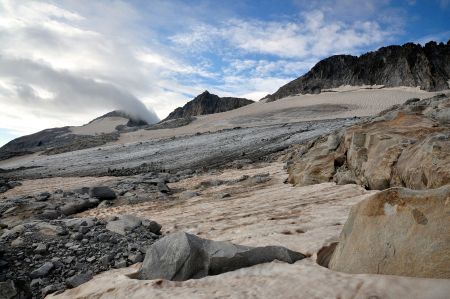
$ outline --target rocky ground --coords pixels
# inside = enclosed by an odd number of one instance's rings
[[[0,230],[0,298],[54,298],[103,298],[182,297],[205,298],[235,297],[270,298],[282,296],[288,298],[447,298],[449,292],[448,199],[450,195],[448,169],[448,95],[424,100],[411,100],[368,119],[350,118],[243,127],[121,144],[116,144],[49,156],[35,156],[8,161],[7,169],[1,171]]]

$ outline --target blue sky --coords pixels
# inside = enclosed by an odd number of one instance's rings
[[[431,39],[446,42],[450,37],[450,0],[412,1],[367,0],[307,1],[300,0],[258,1],[91,1],[86,0],[36,1],[0,0],[0,111],[0,145],[17,136],[32,133],[49,127],[84,124],[96,116],[114,109],[127,109],[137,114],[143,113],[142,103],[161,118],[206,89],[221,96],[240,96],[257,100],[305,72],[321,59],[334,54],[360,54],[386,45],[410,42],[423,43]],[[145,117],[155,117],[150,111]]]

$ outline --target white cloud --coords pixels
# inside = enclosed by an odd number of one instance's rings
[[[139,3],[139,7],[128,1],[78,1],[66,0],[56,1],[0,0],[0,110],[0,128],[23,134],[50,127],[66,125],[80,125],[109,110],[131,106],[140,111],[139,100],[149,108],[155,109],[159,118],[163,118],[176,107],[182,105],[192,97],[206,89],[222,96],[242,96],[257,100],[305,72],[322,57],[338,53],[354,53],[385,42],[394,31],[385,29],[381,21],[373,18],[387,1],[367,1],[339,0],[339,6],[333,8],[332,1],[299,1],[299,14],[273,21],[250,18],[238,18],[231,8],[223,7],[218,11],[216,2],[201,2],[194,6],[180,0]],[[338,17],[340,8],[352,7],[350,18]],[[360,18],[360,10],[366,10],[368,18]]]
[[[392,33],[389,29],[384,31],[376,21],[355,21],[351,23],[347,23],[340,21],[328,21],[322,11],[314,10],[302,14],[301,21],[295,22],[290,21],[270,22],[265,22],[257,20],[243,20],[233,19],[222,23],[214,27],[205,24],[197,25],[187,32],[176,34],[170,38],[176,44],[192,51],[214,51],[219,47],[223,47],[223,42],[229,48],[234,48],[249,53],[267,54],[285,58],[301,59],[315,57],[315,58],[338,53],[347,53],[388,40]]]

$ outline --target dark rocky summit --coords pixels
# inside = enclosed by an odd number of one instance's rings
[[[164,279],[180,281],[196,278],[201,278],[210,275],[215,275],[263,263],[271,262],[275,260],[281,261],[289,263],[293,263],[306,257],[302,253],[292,251],[286,248],[279,246],[251,247],[234,244],[230,242],[206,240],[184,232],[180,232],[167,236],[160,240],[150,247],[146,253],[144,261],[140,270],[137,275],[139,279]]]
[[[266,97],[271,101],[295,94],[319,93],[324,89],[334,88],[344,85],[383,85],[388,87],[401,86],[418,86],[422,89],[430,91],[444,90],[449,88],[448,80],[450,79],[450,39],[447,44],[430,42],[423,46],[419,44],[407,43],[402,46],[389,46],[380,48],[376,51],[367,53],[358,57],[349,55],[335,55],[318,62],[309,72],[281,87],[273,94]]]
[[[189,118],[193,116],[211,114],[223,112],[239,108],[253,103],[253,101],[244,98],[224,97],[220,97],[205,91],[186,104],[182,107],[176,108],[167,118],[163,120],[163,122],[168,120],[180,118]]]

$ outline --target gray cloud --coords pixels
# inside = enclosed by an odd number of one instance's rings
[[[88,78],[84,78],[66,71],[56,70],[45,64],[23,59],[13,59],[0,56],[0,78],[6,78],[15,92],[17,97],[9,100],[14,101],[13,105],[34,105],[43,109],[56,112],[62,109],[73,112],[85,112],[91,110],[119,109],[141,118],[151,123],[155,123],[159,120],[154,111],[147,109],[145,105],[129,92],[109,83],[101,82]],[[43,91],[48,94],[48,98],[39,94]]]

